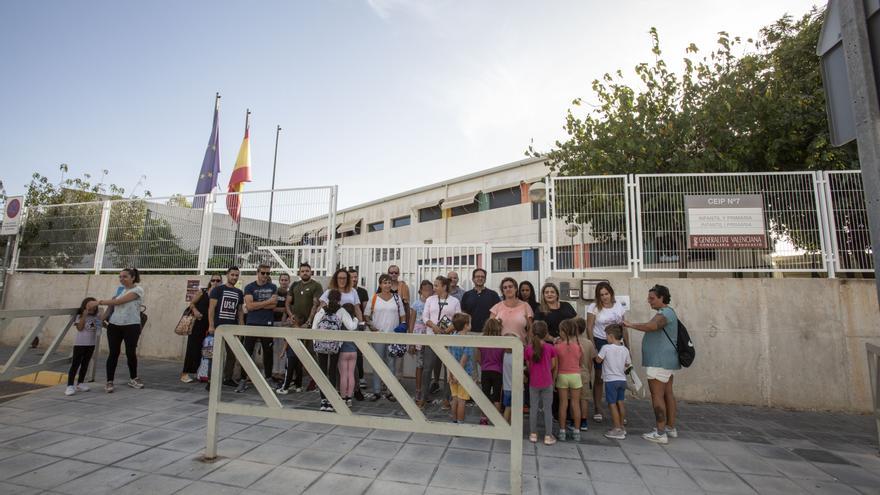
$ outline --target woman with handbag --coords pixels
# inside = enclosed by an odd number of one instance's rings
[[[392,292],[392,280],[390,275],[382,274],[379,278],[379,292],[373,295],[365,313],[366,322],[370,331],[388,333],[406,332],[407,328],[406,321],[406,314],[404,304],[399,295]],[[406,353],[406,346],[398,344],[373,343],[372,347],[383,360],[394,375],[398,359]],[[381,394],[381,377],[374,371],[373,376],[372,393],[365,395],[366,400],[377,401]],[[387,400],[395,403],[396,399],[389,391],[385,396]]]
[[[187,341],[184,361],[180,379],[183,383],[190,383],[196,380],[191,375],[196,374],[202,359],[202,347],[203,341],[207,334],[208,320],[207,316],[210,301],[209,292],[222,283],[222,275],[216,274],[211,276],[208,287],[201,289],[190,302],[179,322],[175,332],[180,335],[187,335]]]

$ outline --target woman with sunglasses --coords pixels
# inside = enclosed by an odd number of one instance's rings
[[[200,290],[195,296],[189,304],[189,308],[195,320],[191,334],[187,338],[187,342],[183,367],[180,378],[183,383],[190,383],[196,380],[191,375],[197,373],[202,358],[201,353],[203,340],[207,334],[208,326],[208,320],[207,315],[209,308],[210,301],[209,292],[222,283],[222,278],[220,274],[215,274],[210,277],[210,281],[207,287]]]

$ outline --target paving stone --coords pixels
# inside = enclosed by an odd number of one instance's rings
[[[329,433],[334,434],[332,435],[350,436],[361,438],[365,438],[371,435],[375,431],[368,428],[362,428],[346,426],[338,426]],[[407,438],[410,436],[407,434]]]
[[[57,443],[52,444],[35,450],[36,453],[41,453],[58,457],[74,457],[84,452],[89,451],[110,443],[110,441],[102,439],[81,436],[76,437]]]
[[[648,489],[642,482],[627,484],[615,483],[604,481],[594,481],[592,483],[592,487],[596,495],[650,495]],[[548,493],[545,491],[543,481],[542,482],[542,493]],[[563,493],[550,491],[549,493]]]
[[[117,424],[117,425],[107,428],[97,430],[91,433],[91,436],[93,436],[110,440],[121,440],[127,437],[142,433],[150,429],[149,427],[143,425],[129,424]]]
[[[217,455],[220,456],[230,458],[236,458],[262,444],[258,442],[232,438],[221,439],[217,444]]]
[[[56,462],[61,459],[40,454],[28,453],[22,453],[22,454],[4,459],[0,463],[0,480],[9,480],[14,477],[29,471],[37,469]]]
[[[462,466],[466,467],[487,469],[489,461],[489,452],[476,451],[472,450],[455,449],[451,447],[447,449],[441,462],[444,464]]]
[[[301,431],[291,429],[269,440],[270,443],[275,443],[293,447],[304,448],[308,446],[319,448],[313,444],[318,440],[322,438],[319,434]],[[347,438],[342,436],[328,435],[324,437]],[[352,447],[355,443],[350,443]]]
[[[193,482],[190,480],[177,478],[155,474],[150,474],[137,479],[115,491],[113,495],[170,495],[178,491]]]
[[[21,455],[24,451],[9,448],[0,449],[0,460],[15,456]],[[39,452],[35,451],[35,453],[42,453],[44,452]]]
[[[326,471],[342,458],[346,453],[340,452],[328,451],[308,448],[297,454],[283,464],[288,467],[310,469],[322,471]]]
[[[352,451],[352,453],[367,456],[371,456],[382,457],[388,459],[393,458],[400,449],[401,448],[401,444],[393,442],[374,440],[368,438],[361,441]]]
[[[75,438],[72,434],[50,431],[42,431],[8,441],[4,443],[4,448],[11,448],[21,450],[33,451],[41,448],[50,445]]]
[[[617,462],[628,463],[629,461],[620,447],[614,446],[603,446],[579,445],[578,447],[584,460],[587,460],[609,462]]]
[[[418,433],[414,433],[408,441],[410,443],[443,446],[447,446],[451,440],[449,436],[441,435]]]
[[[652,487],[665,487],[683,490],[697,490],[698,486],[682,469],[659,466],[638,465],[637,469],[641,475],[643,481],[648,485]]]
[[[366,495],[414,495],[423,494],[426,488],[425,486],[421,486],[394,481],[380,480],[375,480],[370,486],[366,492]]]
[[[373,481],[370,479],[347,475],[332,473],[326,473],[312,485],[305,493],[308,495],[325,495],[329,494],[338,495],[359,495],[363,494]]]
[[[688,472],[691,476],[701,488],[709,492],[740,494],[751,494],[755,492],[736,475],[732,473],[728,472],[708,470],[689,469]]]
[[[753,454],[751,455],[717,455],[718,460],[725,464],[730,470],[739,474],[752,474],[768,476],[778,476],[779,472],[769,463],[764,459]]]
[[[105,494],[115,493],[120,487],[146,475],[141,472],[113,467],[105,467],[62,485],[53,489],[53,491],[71,495],[94,494]]]
[[[352,450],[363,440],[357,437],[330,435],[329,434],[319,438],[309,445],[308,448],[313,449],[329,450],[346,453]]]
[[[274,468],[269,465],[235,459],[224,465],[222,469],[215,470],[203,478],[204,481],[214,482],[237,486],[244,488],[249,486]]]
[[[242,493],[242,488],[201,481],[197,481],[185,487],[175,495],[237,495]]]
[[[333,472],[341,474],[370,478],[375,478],[388,462],[388,460],[382,457],[371,457],[367,455],[352,452],[346,455],[330,468],[328,472]]]
[[[163,428],[181,431],[192,432],[198,432],[206,430],[206,422],[204,418],[186,417],[163,425]]]
[[[98,464],[88,463],[70,459],[66,459],[23,474],[9,480],[10,482],[21,485],[45,489],[48,490],[74,479],[103,467]]]
[[[542,441],[535,444],[535,449],[537,457],[548,457],[574,459],[581,459],[581,456],[578,444],[567,442],[566,443],[558,442],[551,446],[545,446]]]
[[[415,444],[404,444],[393,458],[415,462],[434,463],[438,463],[442,457],[445,451],[445,447],[429,445]]]
[[[241,459],[273,465],[279,465],[283,464],[289,459],[301,451],[298,447],[290,447],[279,444],[272,444],[266,443],[255,448],[241,456]]]
[[[314,433],[318,433],[322,434],[330,432],[336,426],[327,424],[313,423],[304,422],[296,425],[293,429],[301,431],[306,431]]]
[[[397,442],[405,442],[411,436],[410,432],[395,431],[389,430],[374,430],[366,437],[375,440],[381,440]],[[331,433],[338,434],[338,428]]]
[[[232,438],[236,438],[260,442],[265,442],[281,434],[286,432],[286,430],[278,428],[266,427],[267,426],[253,425],[232,435]]]
[[[662,449],[657,450],[643,451],[625,451],[627,456],[632,464],[637,465],[647,465],[671,467],[677,468],[679,465],[674,458]]]
[[[853,488],[841,483],[833,481],[809,480],[803,480],[795,479],[794,482],[805,490],[805,492],[816,495],[857,495],[861,492]],[[880,491],[880,486],[877,486],[874,491]]]
[[[823,471],[833,476],[838,480],[844,483],[856,486],[880,487],[880,473],[872,473],[858,466],[848,465],[813,463]]]
[[[249,490],[259,493],[275,495],[298,495],[304,491],[316,480],[323,474],[320,472],[283,466],[274,469],[251,486]]]
[[[480,495],[481,492],[465,491],[457,489],[453,489],[442,487],[432,486],[428,486],[424,493],[427,495]]]
[[[696,452],[682,451],[680,452],[671,452],[671,455],[682,468],[690,469],[724,471],[728,471],[727,466],[720,462],[712,455],[705,451],[702,453]]]
[[[828,464],[835,464],[846,465],[850,464],[847,460],[826,450],[814,449],[794,448],[791,452],[808,461],[812,462]]]
[[[382,480],[396,481],[426,486],[429,482],[435,470],[435,466],[430,464],[406,462],[391,459],[379,475],[378,478]]]
[[[792,479],[817,480],[833,480],[832,476],[816,466],[805,461],[792,461],[773,459],[768,459],[768,463],[779,472]]]
[[[161,468],[188,455],[182,452],[159,448],[153,448],[134,455],[126,459],[116,463],[114,466],[148,472],[156,472]]]
[[[22,486],[0,481],[0,493],[7,495],[36,495],[41,493],[44,491],[42,489]]]
[[[703,448],[715,456],[726,455],[740,455],[749,456],[754,455],[747,446],[736,442],[713,440],[700,440],[699,443]]]
[[[510,475],[506,472],[488,472],[486,478],[483,493],[488,494],[510,494]],[[523,495],[538,495],[539,491],[539,485],[537,477],[533,475],[524,475],[521,477],[522,491]]]
[[[489,472],[498,471],[510,472],[510,454],[496,452],[492,452],[490,457]],[[537,456],[525,455],[521,457],[522,474],[527,475],[532,475],[536,476],[538,474],[537,467]]]
[[[588,469],[589,477],[595,481],[605,481],[613,483],[625,483],[629,480],[639,480],[639,475],[631,465],[619,463],[612,463],[591,461],[587,461],[586,464]]]
[[[150,415],[152,412],[145,410],[141,410],[133,408],[104,408],[102,413],[97,415],[100,418],[106,421],[110,421],[118,423],[125,423],[135,419]]]
[[[201,456],[183,457],[165,466],[157,471],[162,474],[193,480],[200,479],[209,473],[220,468],[230,460],[228,459],[218,459],[211,462],[203,460]]]
[[[485,451],[490,451],[493,443],[491,439],[476,438],[464,437],[453,437],[450,443],[450,447],[459,449],[463,449]]]
[[[191,433],[183,434],[179,432],[177,437],[165,443],[158,445],[162,448],[190,453],[201,452],[205,449],[206,437],[204,433]]]
[[[449,466],[439,465],[429,485],[430,486],[463,490],[472,490],[476,487],[482,487],[486,473],[484,470],[473,469],[456,466]]]
[[[179,438],[181,435],[180,431],[154,428],[125,438],[125,442],[152,446],[156,446],[167,442],[171,440]]]
[[[537,456],[539,478],[543,479],[548,478],[565,478],[586,479],[590,478],[586,467],[582,461],[573,459],[549,458]]]
[[[84,461],[107,465],[126,459],[141,452],[148,450],[149,447],[141,445],[125,443],[126,442],[111,442],[77,455],[77,459]]]
[[[763,476],[747,474],[744,474],[740,477],[761,495],[788,495],[798,493],[802,493],[803,489],[789,479],[780,477]]]
[[[179,413],[161,412],[155,413],[149,414],[125,421],[130,423],[146,425],[147,426],[161,426],[170,422],[179,420],[185,417]]]

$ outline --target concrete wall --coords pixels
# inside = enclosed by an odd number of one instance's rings
[[[648,289],[655,283],[667,284],[673,295],[672,305],[688,326],[697,347],[697,360],[691,368],[683,371],[676,378],[676,395],[685,400],[720,402],[794,408],[868,412],[870,408],[870,387],[864,343],[880,344],[880,315],[873,280],[809,279],[632,279],[624,275],[609,277],[618,295],[631,295],[633,308],[628,317],[635,321],[647,321],[653,315],[645,300]],[[19,273],[10,276],[5,309],[75,307],[86,296],[111,297],[118,282],[116,275],[53,275]],[[200,278],[204,284],[208,277],[147,274],[143,280],[150,319],[142,337],[139,354],[146,357],[181,359],[185,344],[184,337],[174,335],[173,329],[184,306],[186,280]],[[2,345],[15,345],[32,322],[16,321],[0,338]],[[45,342],[64,326],[64,318],[56,318],[51,321],[43,338]],[[634,362],[640,364],[641,334],[633,331],[632,343]],[[584,301],[578,303],[579,314],[584,314]],[[73,342],[70,335],[64,343],[69,346]]]

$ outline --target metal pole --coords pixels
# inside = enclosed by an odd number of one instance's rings
[[[842,37],[857,137],[859,157],[865,196],[878,296],[880,302],[880,102],[878,102],[877,83],[874,77],[874,63],[871,57],[866,15],[864,3],[859,1],[840,1],[840,8]]]
[[[277,125],[276,132],[275,149],[274,151],[273,168],[270,197],[269,216],[269,223],[267,237],[271,242],[272,222],[273,213],[274,195],[275,183],[277,160],[279,136],[282,129],[279,124]]]
[[[11,249],[11,245],[17,236],[11,235],[6,237],[6,244],[2,267],[0,267],[0,273],[2,273],[2,277],[0,277],[0,308],[4,307],[5,297],[5,290],[7,283],[7,274]]]

